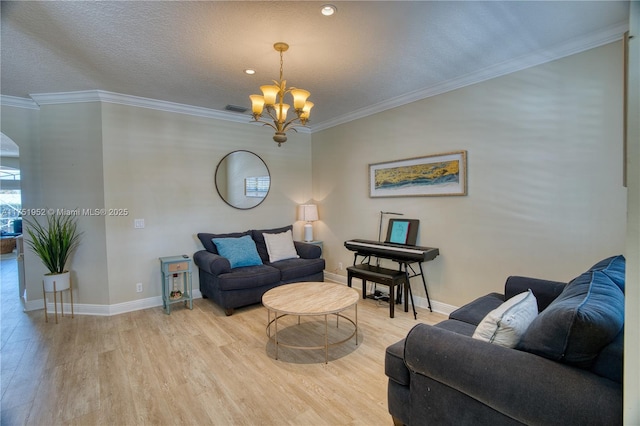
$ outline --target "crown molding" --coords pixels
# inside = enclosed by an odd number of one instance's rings
[[[335,119],[325,121],[311,126],[311,132],[323,130],[358,119],[404,105],[461,88],[519,71],[556,60],[620,40],[628,29],[628,23],[622,23],[601,32],[578,39],[573,39],[549,49],[541,51],[483,69],[479,71],[435,85],[414,91],[349,113]]]
[[[215,119],[240,123],[245,124],[262,125],[252,121],[250,116],[236,113],[177,103],[100,90],[89,90],[87,91],[31,94],[32,104],[37,106],[75,103],[94,102],[102,102],[144,108],[168,112]],[[301,133],[310,133],[310,129],[302,127],[295,129]],[[24,101],[30,101],[24,98]]]
[[[189,115],[243,123],[251,122],[249,116],[232,113],[201,107],[147,98],[124,94],[100,90],[85,91],[31,94],[30,96],[40,105],[46,105],[89,102],[103,102],[144,108]]]
[[[30,96],[39,106],[48,105],[91,102],[99,102],[100,100],[97,90],[89,90],[85,91],[68,92],[52,93],[46,93],[30,94]]]
[[[4,95],[0,95],[0,106],[13,107],[27,109],[34,109],[36,110],[40,108],[37,103],[32,99]]]

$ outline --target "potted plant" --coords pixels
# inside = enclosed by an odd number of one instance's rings
[[[31,250],[39,257],[49,271],[44,277],[44,290],[48,292],[65,290],[70,287],[69,271],[64,268],[71,254],[79,246],[81,233],[77,229],[77,216],[54,213],[47,216],[46,224],[42,224],[36,220],[24,218],[24,222],[28,225],[27,232],[30,238],[26,241]]]

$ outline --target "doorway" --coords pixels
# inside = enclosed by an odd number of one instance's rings
[[[0,133],[0,241],[0,257],[2,269],[1,288],[3,309],[7,309],[8,297],[15,300],[19,300],[24,304],[25,297],[24,268],[22,230],[22,206],[19,149],[18,145],[3,133]],[[14,298],[17,293],[18,298]]]

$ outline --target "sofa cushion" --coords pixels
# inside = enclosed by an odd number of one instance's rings
[[[300,257],[297,252],[293,242],[291,229],[286,231],[287,232],[274,234],[268,233],[263,234],[269,257],[269,262],[276,262],[282,260],[296,258]]]
[[[215,254],[219,254],[216,247],[212,240],[215,238],[239,238],[246,235],[251,235],[250,230],[245,232],[241,232],[221,234],[205,233],[198,233],[197,235],[201,242],[204,248],[208,251]]]
[[[583,368],[588,368],[603,348],[615,338],[623,327],[624,319],[624,295],[619,287],[602,271],[588,271],[569,283],[563,291],[530,325],[517,348],[551,359],[564,362]]]
[[[538,314],[538,308],[536,299],[530,289],[507,300],[498,307],[487,314],[477,327],[472,337],[480,340],[510,348],[515,347],[526,330]]]
[[[281,280],[284,282],[289,282],[297,280],[302,277],[303,277],[319,273],[323,271],[325,266],[325,260],[319,258],[317,259],[288,259],[276,262],[277,263],[269,263],[269,265],[281,271]]]
[[[235,269],[229,273],[222,274],[218,276],[218,286],[221,291],[238,290],[250,289],[277,284],[280,280],[280,271],[270,266],[261,264],[257,266],[251,266]]]
[[[622,291],[624,294],[625,288],[625,259],[623,255],[618,255],[603,260],[597,263],[588,270],[591,271],[600,271],[606,274]]]
[[[228,259],[232,269],[240,267],[253,266],[262,264],[262,260],[258,254],[255,243],[249,234],[238,238],[213,238],[212,240],[220,255]]]
[[[490,311],[498,307],[505,302],[504,295],[497,293],[491,293],[476,299],[452,312],[449,316],[450,319],[461,321],[477,326]]]
[[[263,234],[266,233],[273,234],[277,234],[285,232],[288,230],[292,231],[293,225],[289,225],[284,227],[278,228],[269,229],[255,230],[250,231],[253,239],[255,242],[258,253],[264,262],[269,262],[269,256],[267,248]]]

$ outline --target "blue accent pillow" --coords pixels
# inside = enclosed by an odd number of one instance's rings
[[[623,255],[618,255],[603,260],[597,263],[588,270],[591,271],[600,271],[607,275],[622,291],[624,294],[625,288],[625,259]]]
[[[232,268],[249,266],[262,265],[262,260],[258,254],[255,243],[249,234],[239,238],[213,238],[212,240],[215,245],[218,252],[221,256],[228,259]]]
[[[604,347],[611,343],[622,329],[624,322],[624,293],[603,271],[588,271],[570,282],[563,291],[530,325],[519,344],[518,349],[534,353],[553,360],[560,361],[582,368],[589,368]]]

